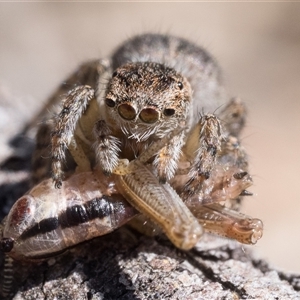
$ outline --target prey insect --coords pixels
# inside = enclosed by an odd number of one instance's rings
[[[54,189],[51,179],[44,180],[17,201],[4,221],[2,231],[1,249],[14,259],[19,260],[37,260],[51,257],[61,253],[67,249],[82,242],[108,233],[120,227],[135,217],[141,214],[129,204],[124,196],[127,193],[122,190],[122,177],[115,175],[108,177],[104,176],[100,171],[75,173],[65,181],[62,189]],[[262,236],[262,225],[261,221],[232,210],[217,202],[204,204],[198,199],[191,199],[187,204],[200,224],[209,232],[235,239],[242,243],[253,244]],[[168,183],[157,185],[154,197],[159,196],[163,198],[166,206],[170,211],[169,216],[175,218],[180,218],[172,208],[173,204],[178,206],[176,193]],[[235,168],[221,171],[230,183],[227,188],[227,195],[240,193],[244,186],[249,186],[249,180],[236,179]],[[145,173],[144,177],[150,184],[156,179],[146,166],[142,166],[136,174],[141,175]],[[219,176],[214,176],[210,183],[215,192],[225,192],[220,190],[223,179]],[[192,219],[191,215],[185,215],[188,223]],[[192,233],[182,231],[183,235]],[[172,228],[175,232],[178,228]]]

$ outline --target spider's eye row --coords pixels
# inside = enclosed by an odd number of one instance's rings
[[[165,116],[171,116],[175,114],[175,109],[171,108],[165,108],[163,112]]]
[[[121,117],[126,120],[131,120],[135,119],[137,113],[136,112],[135,108],[129,103],[124,103],[118,106],[118,111]]]
[[[108,107],[115,107],[116,104],[115,101],[109,98],[107,98],[106,97],[105,102]]]
[[[146,108],[141,111],[139,116],[142,121],[146,123],[155,123],[159,118],[159,112],[154,108]]]
[[[184,89],[183,88],[183,83],[182,82],[178,82],[177,85],[180,90]]]

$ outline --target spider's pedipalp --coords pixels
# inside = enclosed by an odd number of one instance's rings
[[[96,141],[94,142],[93,147],[95,151],[96,161],[97,165],[99,165],[102,170],[105,174],[110,175],[115,168],[118,164],[119,159],[118,154],[121,150],[120,149],[120,141],[115,137],[111,135],[112,131],[104,120],[98,120],[95,124],[93,131],[94,136]]]
[[[157,169],[159,181],[162,183],[164,183],[170,180],[174,175],[176,171],[179,158],[181,154],[181,149],[184,142],[185,133],[181,131],[181,133],[173,137],[166,146],[161,149],[155,158],[154,163]]]

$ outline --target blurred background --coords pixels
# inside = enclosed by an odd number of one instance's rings
[[[125,39],[135,34],[146,32],[156,32],[169,33],[187,38],[203,46],[215,56],[223,69],[226,85],[231,95],[240,96],[248,106],[248,123],[243,135],[243,143],[250,156],[250,169],[255,183],[251,190],[256,195],[246,199],[242,212],[263,220],[265,227],[264,236],[254,248],[258,258],[266,258],[271,265],[282,270],[300,273],[300,149],[300,3],[121,3],[41,3],[0,3],[0,88],[2,94],[13,94],[19,99],[18,103],[5,102],[1,97],[0,106],[10,109],[14,117],[8,118],[6,114],[1,114],[0,126],[1,158],[5,157],[8,150],[5,144],[6,138],[14,133],[45,103],[47,98],[57,85],[83,61],[107,56]]]

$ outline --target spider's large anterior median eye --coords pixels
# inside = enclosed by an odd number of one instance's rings
[[[136,115],[136,111],[134,107],[129,103],[125,103],[118,106],[118,111],[121,117],[127,120],[131,120],[135,119]]]
[[[159,118],[159,112],[154,108],[146,108],[141,111],[139,116],[142,121],[146,123],[155,123]]]
[[[106,97],[105,102],[108,107],[114,107],[116,105],[115,101],[109,98],[107,98]]]
[[[175,109],[171,108],[165,108],[163,112],[165,116],[171,116],[175,114]]]

